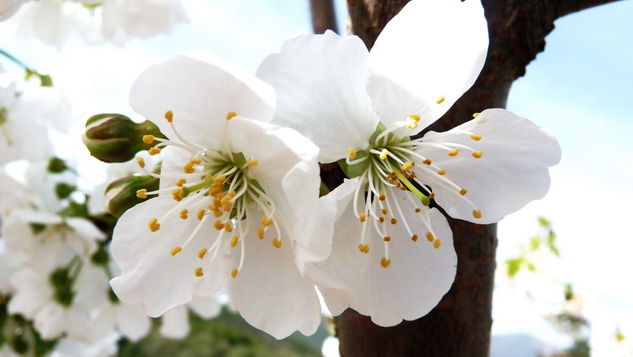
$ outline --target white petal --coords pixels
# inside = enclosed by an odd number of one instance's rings
[[[166,312],[162,317],[162,322],[159,330],[160,334],[166,337],[176,339],[181,339],[189,335],[190,329],[188,310],[185,305],[179,305]]]
[[[321,149],[319,162],[331,162],[346,157],[348,148],[367,149],[368,139],[374,131],[378,121],[371,109],[371,104],[365,88],[367,72],[367,48],[357,36],[339,36],[329,30],[324,35],[302,35],[286,42],[280,53],[271,55],[264,60],[257,72],[258,76],[272,85],[277,92],[277,111],[274,118],[274,122],[297,130],[315,142]]]
[[[415,242],[411,240],[411,236],[401,223],[389,227],[388,234],[393,238],[388,244],[391,263],[388,268],[381,267],[381,260],[385,255],[383,238],[370,229],[366,243],[371,247],[368,255],[359,251],[361,224],[354,215],[350,206],[346,212],[337,223],[338,229],[332,255],[328,261],[313,265],[320,269],[319,275],[312,275],[313,270],[308,270],[311,277],[318,279],[319,287],[330,310],[335,315],[341,313],[348,305],[363,315],[371,316],[373,322],[381,326],[392,326],[404,320],[413,320],[425,315],[435,306],[449,289],[454,279],[457,258],[452,243],[452,234],[446,220],[438,210],[423,208],[423,213],[417,215],[411,210],[403,210],[406,219],[412,229],[420,238]],[[419,218],[421,214],[429,216],[434,234],[442,241],[438,250],[424,238],[427,232]],[[410,205],[403,192],[395,192],[399,203],[403,208]]]
[[[333,220],[335,209],[333,204],[319,200],[319,188],[320,184],[319,167],[317,161],[318,148],[309,140],[295,130],[271,124],[239,118],[235,118],[230,122],[228,134],[234,152],[243,152],[247,160],[256,158],[259,164],[249,169],[249,176],[257,180],[273,200],[280,213],[289,225],[289,238],[293,239],[298,261],[302,262],[323,260],[329,255],[333,228],[332,224],[323,224]]]
[[[431,122],[442,116],[464,92],[471,87],[484,64],[488,43],[488,29],[482,6],[479,0],[421,0],[409,2],[385,27],[377,39],[370,53],[369,66],[372,73],[392,79],[409,92],[417,95],[424,106],[421,110],[414,105],[407,109],[411,115],[414,109],[424,119]],[[391,113],[388,107],[401,104],[385,101],[379,87],[370,85],[370,94],[375,101],[376,111]],[[402,104],[407,106],[414,103],[407,99]],[[437,104],[438,98],[445,98],[441,104]]]
[[[197,297],[193,299],[188,305],[194,313],[205,319],[210,319],[219,315],[221,308],[221,306],[218,300],[214,295],[210,297]]]
[[[423,155],[431,159],[434,165],[447,172],[443,177],[420,169],[423,165],[414,166],[417,176],[432,188],[436,194],[435,199],[446,212],[453,217],[483,224],[497,222],[506,215],[519,209],[532,200],[542,198],[549,189],[550,181],[548,168],[558,163],[561,155],[560,148],[554,137],[528,120],[501,109],[490,109],[483,112],[475,119],[443,133],[428,132],[421,140],[436,143],[444,143],[450,147],[450,143],[465,145],[482,152],[481,158],[477,159],[467,149],[460,149],[459,154],[453,157],[448,156],[446,150],[434,147],[424,147],[418,151]],[[450,188],[441,184],[442,177],[451,180],[460,188],[468,190],[465,196],[461,196],[458,189]],[[482,214],[480,220],[473,217],[473,209],[480,209]],[[471,132],[481,136],[481,140],[475,141],[466,132]],[[469,204],[467,200],[473,202],[474,206]]]
[[[113,234],[112,253],[115,260],[120,266],[122,274],[111,281],[111,285],[119,298],[129,303],[139,303],[147,314],[154,317],[161,315],[171,307],[191,301],[193,290],[201,289],[200,284],[205,285],[206,293],[210,295],[223,285],[223,279],[227,274],[221,274],[226,263],[222,255],[218,255],[210,262],[211,253],[202,260],[198,259],[198,252],[203,248],[209,248],[219,234],[208,221],[201,221],[204,225],[186,246],[182,245],[200,223],[194,213],[208,205],[204,200],[194,205],[184,206],[192,212],[187,220],[181,219],[177,210],[161,221],[161,217],[177,203],[170,198],[158,197],[142,203],[129,210],[119,219]],[[159,218],[160,229],[154,233],[148,229],[148,222],[153,218]],[[205,274],[201,277],[195,277],[194,270],[201,266]],[[170,250],[177,246],[182,246],[182,251],[173,257]],[[212,263],[215,269],[209,269]]]
[[[189,53],[154,65],[141,74],[133,86],[130,96],[130,105],[140,114],[151,120],[158,125],[163,133],[172,139],[176,139],[170,126],[164,118],[166,111],[173,111],[173,123],[180,135],[189,142],[210,148],[216,148],[222,136],[227,113],[236,112],[242,116],[260,120],[271,120],[274,109],[274,91],[266,84],[237,66],[206,54],[198,53]]]
[[[312,335],[317,329],[321,320],[320,306],[314,285],[307,279],[301,276],[294,262],[290,241],[282,239],[281,248],[275,248],[272,244],[273,234],[268,230],[264,240],[256,239],[254,234],[245,238],[241,244],[246,243],[244,264],[237,276],[229,281],[229,293],[232,304],[249,324],[266,332],[278,339],[285,338],[298,329],[305,335]],[[256,231],[256,222],[252,222],[251,232]],[[282,238],[287,233],[282,231]]]
[[[117,320],[118,328],[122,334],[133,342],[136,342],[148,334],[151,326],[151,321],[140,308],[138,305],[127,304],[123,302],[120,302],[115,312]]]

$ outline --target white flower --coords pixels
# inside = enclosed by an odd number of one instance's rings
[[[120,337],[116,334],[112,334],[92,343],[85,343],[85,342],[69,338],[62,338],[56,346],[53,352],[51,352],[50,357],[75,357],[79,356],[86,357],[107,357],[116,355],[118,348],[117,343]]]
[[[488,42],[488,33],[482,7],[478,0],[413,0],[383,29],[370,53],[357,36],[340,37],[331,32],[321,35],[305,35],[286,42],[280,53],[269,56],[259,67],[258,76],[273,85],[279,95],[274,122],[294,128],[313,140],[321,149],[319,161],[328,162],[344,159],[341,165],[352,178],[332,193],[342,210],[337,221],[332,256],[308,271],[318,282],[331,313],[338,314],[349,306],[383,326],[395,325],[403,319],[412,320],[422,316],[432,309],[451,286],[455,274],[456,260],[449,224],[439,210],[429,205],[432,199],[453,217],[483,224],[495,222],[532,200],[543,196],[549,187],[548,167],[559,161],[559,145],[550,135],[527,120],[500,109],[485,110],[475,119],[444,133],[428,132],[420,139],[408,139],[443,115],[474,82],[483,66]]]
[[[273,116],[274,93],[269,86],[233,65],[208,56],[180,56],[149,68],[134,84],[130,98],[131,105],[140,114],[150,119],[167,118],[156,122],[169,140],[145,137],[146,142],[159,141],[152,153],[163,150],[159,192],[138,191],[139,198],[158,193],[155,197],[128,210],[116,224],[112,246],[113,255],[123,271],[111,283],[116,293],[124,301],[140,303],[150,316],[159,316],[175,306],[189,302],[195,297],[209,297],[226,284],[233,305],[249,323],[280,339],[297,330],[309,335],[316,330],[321,320],[319,303],[313,284],[300,272],[305,262],[324,260],[329,254],[331,242],[333,209],[318,209],[319,171],[316,159],[319,150],[308,140],[295,131],[267,123]]]
[[[36,37],[58,47],[62,46],[73,37],[77,36],[87,43],[94,44],[106,41],[121,45],[133,38],[148,38],[163,33],[169,32],[178,24],[187,20],[181,0],[105,0],[101,1],[93,0],[40,0],[26,5],[25,10],[19,16],[19,34]]]
[[[0,235],[0,292],[0,296],[7,295],[12,292],[12,288],[10,284],[9,278],[12,273],[12,268],[8,262],[4,239]]]

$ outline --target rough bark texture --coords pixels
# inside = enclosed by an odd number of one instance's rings
[[[457,276],[451,289],[433,311],[423,318],[413,321],[406,321],[395,327],[382,328],[371,323],[370,319],[349,309],[336,319],[337,331],[340,342],[340,352],[343,357],[372,356],[483,356],[489,355],[493,282],[495,267],[496,225],[483,226],[450,219],[458,259]],[[554,29],[553,21],[557,18],[586,8],[614,1],[611,0],[483,0],[489,28],[490,44],[486,63],[480,76],[474,85],[451,109],[446,115],[432,126],[431,130],[444,131],[471,119],[473,114],[487,108],[504,107],[512,81],[525,74],[525,68],[545,47],[545,36]],[[347,0],[354,33],[360,36],[369,49],[387,22],[406,4],[407,0]],[[323,175],[330,187],[340,173],[330,172]]]
[[[311,19],[313,27],[313,32],[318,34],[323,33],[328,29],[338,33],[338,28],[336,20],[335,11],[333,0],[309,0],[310,5]]]

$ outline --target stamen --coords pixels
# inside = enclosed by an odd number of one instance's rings
[[[203,259],[208,251],[208,249],[206,248],[202,248],[198,253],[198,255],[199,259]]]
[[[259,226],[258,228],[258,232],[257,234],[259,239],[262,240],[264,239],[264,228],[263,226]]]
[[[201,210],[203,209],[199,210],[197,216],[198,220],[202,220],[203,216],[204,218],[205,210]]]
[[[247,166],[249,167],[253,167],[258,165],[258,160],[254,159],[247,161]]]
[[[183,219],[187,219],[188,217],[188,209],[183,209],[180,213],[180,218]]]
[[[178,246],[171,248],[171,255],[174,256],[177,254],[182,251],[182,247]]]
[[[204,275],[203,270],[203,268],[201,267],[199,267],[195,269],[195,273],[194,271],[196,277],[202,277]]]
[[[438,239],[436,239],[433,243],[434,248],[439,249],[441,245],[441,241]]]
[[[238,115],[237,114],[237,113],[233,111],[231,111],[226,114],[226,120],[229,120]]]
[[[173,112],[170,110],[165,113],[165,119],[168,121],[166,122],[172,123],[173,119]]]
[[[368,254],[370,250],[370,249],[369,245],[365,244],[359,244],[358,247],[359,251],[363,253]]]
[[[448,156],[454,157],[454,156],[458,155],[459,151],[458,149],[454,148],[447,152]]]
[[[143,158],[141,157],[137,157],[136,159],[137,163],[140,168],[145,168],[145,162]]]
[[[148,223],[148,228],[149,226],[150,231],[155,232],[159,230],[160,228],[160,223],[158,223],[158,219],[156,218],[152,218]]]
[[[435,238],[432,232],[427,232],[426,237],[429,242],[431,242],[435,241]]]
[[[362,212],[364,213],[361,213],[359,218],[360,220],[360,222],[365,222],[366,220],[366,213]]]
[[[467,191],[465,188],[462,188],[459,193],[460,193],[461,196],[466,195]]]
[[[231,247],[236,247],[238,243],[239,239],[240,238],[236,235],[232,237],[230,243]]]
[[[386,160],[386,159],[388,155],[388,151],[387,149],[383,149],[380,154],[379,156],[381,160]]]
[[[154,135],[144,135],[142,139],[142,140],[145,144],[149,144],[153,143],[154,139],[155,139]]]
[[[446,171],[442,169],[440,170],[439,171],[438,169],[437,174],[441,175],[445,175]]]
[[[230,272],[232,273],[230,273],[232,278],[236,278],[236,277],[238,274],[238,270],[239,269],[235,268]]]
[[[161,149],[157,147],[153,147],[148,150],[148,153],[151,155],[156,155],[160,153],[161,151]]]
[[[216,220],[214,223],[214,228],[219,231],[223,229],[224,228],[224,224],[219,220]]]
[[[480,210],[478,208],[477,210],[473,210],[472,213],[474,218],[480,219],[482,216],[482,214]]]
[[[474,113],[472,115],[473,118],[476,118],[481,114],[478,112]]]
[[[473,151],[472,154],[473,157],[478,158],[478,159],[482,157],[483,153],[482,151]]]
[[[188,181],[184,178],[181,178],[177,181],[176,186],[181,187]]]
[[[390,265],[391,261],[392,260],[385,257],[383,257],[380,263],[383,268],[388,268]]]
[[[380,193],[379,198],[380,201],[384,201],[386,198],[386,197],[384,193]]]
[[[412,239],[413,242],[417,242],[418,240],[418,235],[416,234],[414,234],[411,239]]]
[[[136,191],[136,197],[143,199],[147,198],[147,189],[140,189]]]
[[[482,137],[481,135],[474,134],[470,134],[470,138],[475,141],[479,141],[483,138]]]
[[[276,248],[280,248],[281,246],[281,240],[278,238],[274,238],[272,241],[273,246]]]
[[[349,147],[348,152],[349,159],[353,160],[355,159],[357,154],[356,155],[356,151],[352,148],[350,148]]]
[[[397,219],[393,218],[391,218],[390,222],[392,225],[396,225],[397,223]]]
[[[438,104],[440,104],[444,102],[445,101],[445,97],[443,96],[439,98],[438,98],[436,102]]]
[[[391,241],[391,237],[390,236],[386,236],[383,238],[384,242],[389,242]]]
[[[406,161],[404,165],[401,166],[401,171],[404,172],[410,170],[414,164],[414,163],[410,161]]]

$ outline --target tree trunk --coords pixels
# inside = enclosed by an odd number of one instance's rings
[[[309,0],[310,7],[311,19],[313,27],[313,32],[317,34],[324,33],[328,29],[338,33],[338,29],[333,1],[334,0]]]
[[[457,275],[452,287],[435,309],[425,316],[415,321],[406,321],[394,327],[384,328],[374,325],[369,318],[349,309],[336,318],[337,333],[340,341],[340,352],[342,357],[371,356],[484,356],[489,355],[493,282],[495,269],[496,225],[479,225],[459,220],[449,219],[453,231],[455,248],[458,256]],[[513,81],[525,74],[525,68],[545,47],[545,37],[554,27],[553,21],[557,18],[582,9],[614,1],[612,0],[483,0],[489,29],[490,41],[486,63],[476,83],[446,114],[428,130],[444,131],[471,119],[473,113],[489,108],[505,107],[510,87]],[[371,48],[382,28],[406,4],[407,0],[348,0],[353,32],[363,39],[367,47]]]

